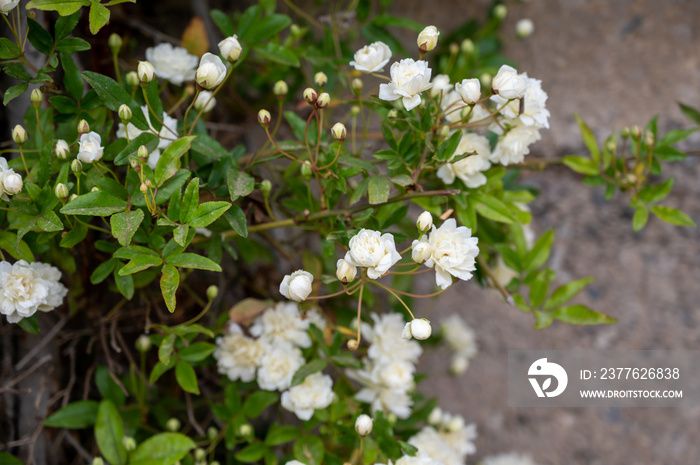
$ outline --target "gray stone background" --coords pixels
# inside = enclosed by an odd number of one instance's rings
[[[438,381],[422,388],[441,397],[442,407],[460,413],[479,426],[476,460],[494,453],[513,451],[527,452],[540,464],[642,465],[699,463],[700,451],[698,442],[700,409],[654,408],[511,408],[507,406],[507,349],[695,349],[699,347],[700,256],[698,252],[698,229],[673,227],[653,218],[639,234],[631,230],[631,211],[622,195],[607,203],[601,189],[582,186],[579,177],[562,168],[540,173],[527,173],[524,180],[542,190],[533,207],[533,227],[538,234],[555,227],[557,232],[551,263],[561,280],[594,276],[598,279],[576,300],[620,319],[613,326],[575,327],[556,323],[546,330],[534,330],[532,317],[506,305],[495,291],[485,292],[473,283],[460,283],[423,313],[435,321],[456,311],[476,330],[480,352],[465,375],[456,379],[447,374],[446,350],[425,355],[422,368]],[[533,156],[557,157],[585,151],[573,115],[578,112],[601,139],[629,124],[643,125],[657,113],[661,129],[691,127],[677,108],[677,100],[697,107],[700,103],[700,3],[692,1],[592,0],[534,0],[510,5],[504,31],[512,31],[518,18],[532,18],[536,32],[525,41],[509,40],[504,54],[518,63],[518,69],[542,80],[543,88],[548,92],[551,128],[533,148]],[[685,210],[697,223],[700,219],[700,168],[697,158],[692,157],[664,172],[677,180],[666,204]],[[411,17],[447,30],[464,19],[454,14],[455,2],[437,0],[412,4]],[[460,6],[467,15],[481,12],[485,2],[465,2]],[[698,148],[697,136],[689,140],[688,149]]]

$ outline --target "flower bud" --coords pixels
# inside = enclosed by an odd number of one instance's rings
[[[317,86],[322,88],[323,87],[327,84],[328,80],[328,79],[327,75],[323,72],[317,72],[314,77],[314,81]]]
[[[358,340],[354,339],[352,339],[347,342],[347,347],[349,350],[354,351],[358,349],[359,345],[359,344]]]
[[[145,145],[141,145],[137,151],[137,155],[138,157],[141,162],[145,162],[147,160],[149,153],[147,148]]]
[[[251,425],[246,423],[241,425],[240,426],[238,430],[238,436],[242,437],[246,437],[250,436],[253,432],[253,429]]]
[[[429,230],[433,225],[433,219],[431,213],[427,211],[422,212],[417,219],[416,225],[419,231],[423,233]]]
[[[354,280],[357,274],[357,268],[344,259],[338,259],[336,267],[337,265],[336,277],[345,285],[346,285]]]
[[[123,124],[127,124],[131,119],[133,115],[132,111],[128,105],[124,104],[122,104],[119,108],[118,113],[120,120]]]
[[[312,285],[314,277],[311,273],[303,270],[298,270],[290,275],[285,275],[279,289],[281,294],[288,299],[298,302],[303,302],[310,294],[312,290]]]
[[[145,182],[147,186],[147,187],[152,188],[153,186],[153,184],[150,179],[146,179]]]
[[[288,86],[286,82],[282,80],[280,80],[275,83],[273,90],[273,92],[278,98],[282,99],[285,98],[288,92]]]
[[[82,172],[82,164],[79,160],[75,159],[71,164],[71,169],[73,173],[77,176],[78,175]]]
[[[471,55],[474,51],[475,48],[472,40],[467,38],[462,41],[460,45],[460,49],[463,54],[467,55]]]
[[[125,77],[126,83],[130,86],[134,87],[138,85],[139,85],[139,78],[137,73],[133,71],[127,73]]]
[[[302,163],[301,168],[300,170],[303,177],[307,180],[311,179],[312,173],[310,162],[306,161]]]
[[[470,79],[465,79],[460,83],[455,83],[455,90],[460,96],[463,102],[467,104],[472,105],[476,103],[480,99],[481,95],[481,89],[479,80],[475,78]]]
[[[350,112],[352,117],[359,115],[360,111],[360,110],[359,106],[355,105],[353,107],[352,105]]]
[[[362,93],[364,85],[362,80],[359,78],[354,78],[351,82],[351,88],[353,92],[357,95],[359,95]]]
[[[100,457],[96,457],[92,459],[91,465],[105,465],[104,460]]]
[[[630,128],[628,127],[624,127],[620,132],[620,134],[622,138],[626,138],[629,137],[630,133]]]
[[[139,160],[135,158],[131,158],[130,160],[130,164],[133,170],[134,169],[135,171],[139,171],[141,167],[140,161]]]
[[[232,63],[236,62],[239,58],[242,52],[242,48],[238,40],[237,35],[234,35],[225,39],[218,44],[221,55],[230,62]]]
[[[141,192],[145,194],[147,191],[148,193],[148,187],[146,183],[141,183],[139,189]]]
[[[416,339],[420,340],[424,340],[430,337],[432,330],[429,320],[422,318],[420,319],[413,319],[410,324],[410,331],[412,336]]]
[[[387,415],[387,419],[391,426],[394,426],[396,423],[398,419],[396,415],[392,412]]]
[[[394,119],[398,117],[398,110],[394,109],[392,109],[387,113],[387,117],[389,120]]]
[[[303,97],[308,103],[313,105],[316,101],[318,97],[318,93],[312,88],[306,88],[303,93]]]
[[[362,414],[357,417],[355,424],[355,429],[358,434],[362,437],[364,437],[371,433],[373,428],[373,419],[369,416],[365,414]]]
[[[109,36],[108,40],[108,44],[111,50],[113,55],[118,55],[123,43],[122,39],[118,34],[114,33],[113,33]]]
[[[642,133],[642,132],[641,128],[637,125],[633,125],[630,130],[630,134],[631,134],[633,138],[638,139],[641,137]]]
[[[431,51],[436,47],[438,40],[439,32],[435,26],[428,26],[419,33],[417,40],[417,44],[421,53],[425,53]]]
[[[324,108],[328,106],[331,100],[329,93],[323,92],[318,97],[316,101],[316,104],[317,108]]]
[[[200,448],[196,448],[194,451],[194,455],[195,461],[200,462],[204,461],[206,458],[206,453],[204,449]]]
[[[453,432],[458,431],[464,428],[465,424],[463,417],[459,416],[454,416],[449,420],[445,426],[446,426],[446,428],[449,432]]]
[[[433,409],[429,415],[427,420],[429,424],[433,425],[437,425],[441,423],[443,418],[443,410],[438,407],[437,407]]]
[[[12,137],[14,141],[17,145],[22,145],[26,142],[27,138],[27,133],[24,127],[20,125],[16,125],[13,130],[12,133]]]
[[[70,150],[68,143],[65,140],[59,139],[56,144],[55,149],[55,154],[59,159],[63,159],[65,160],[69,154]]]
[[[219,432],[217,428],[213,426],[212,426],[207,429],[207,436],[210,441],[214,441],[218,435]]]
[[[261,190],[263,194],[263,196],[267,198],[270,195],[272,187],[271,181],[270,181],[266,179],[261,182]]]
[[[23,181],[21,175],[17,173],[13,172],[5,173],[4,179],[3,177],[2,182],[2,186],[5,192],[10,195],[14,195],[21,192],[23,185]]]
[[[137,350],[141,353],[145,353],[149,351],[152,346],[152,343],[150,339],[147,335],[143,334],[136,339],[135,346]]]
[[[449,51],[451,55],[455,55],[459,53],[460,48],[458,44],[453,42],[454,43],[450,43],[449,47]]]
[[[181,422],[176,418],[174,417],[169,419],[166,423],[165,427],[168,431],[172,432],[176,432],[180,430],[181,426]]]
[[[516,23],[516,35],[522,39],[527,37],[531,35],[534,31],[534,24],[531,20],[527,18],[523,18]]]
[[[209,301],[213,300],[217,297],[219,290],[217,286],[215,285],[211,285],[207,288],[206,293],[206,295]]]
[[[503,4],[499,4],[494,7],[493,12],[494,17],[498,18],[499,20],[503,20],[507,15],[508,11],[506,6]]]
[[[213,97],[213,93],[206,90],[202,90],[198,95],[194,102],[194,107],[198,112],[207,113],[211,111],[215,107],[216,103],[216,99]]]
[[[653,133],[649,131],[645,131],[644,138],[646,145],[650,147],[654,145],[655,140],[654,135]]]
[[[345,125],[339,122],[336,122],[331,129],[331,132],[334,138],[339,141],[342,142],[346,139],[347,135],[347,131]]]
[[[304,31],[301,27],[296,24],[292,24],[290,27],[290,33],[293,38],[297,39],[301,37],[304,33]]]
[[[87,121],[83,119],[81,120],[80,120],[77,127],[77,131],[79,135],[81,135],[86,134],[90,132],[90,127]]]
[[[54,189],[54,192],[57,198],[64,200],[68,197],[69,193],[68,187],[63,183],[57,183]]]
[[[140,61],[137,68],[137,73],[139,80],[142,85],[151,82],[155,77],[155,70],[153,66],[150,62],[146,61]]]
[[[33,89],[30,96],[30,100],[33,107],[38,108],[40,107],[43,100],[43,94],[40,89],[36,88],[34,89]]]
[[[263,109],[258,112],[258,121],[262,126],[266,128],[270,126],[271,118],[271,114],[266,110]]]
[[[479,78],[480,84],[481,82],[481,87],[486,88],[490,88],[492,83],[492,77],[491,75],[487,73],[483,73]]]
[[[442,140],[446,140],[449,136],[450,130],[449,126],[445,125],[444,125],[439,128],[437,133],[439,138]]]
[[[454,375],[460,375],[464,373],[468,369],[469,363],[469,358],[463,355],[457,354],[452,358],[450,365],[450,372]]]
[[[127,452],[130,452],[136,449],[137,445],[137,444],[134,438],[129,436],[124,436],[122,439],[122,443]]]

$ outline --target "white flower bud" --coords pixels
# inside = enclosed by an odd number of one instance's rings
[[[271,118],[271,114],[266,110],[263,109],[258,112],[258,122],[264,127],[268,127],[270,126]]]
[[[410,323],[410,331],[412,336],[416,339],[420,340],[424,340],[430,337],[432,330],[429,320],[422,318],[420,319],[413,319]]]
[[[13,130],[12,133],[12,137],[15,143],[19,145],[22,145],[26,142],[27,138],[27,132],[24,127],[20,125],[16,125]]]
[[[359,346],[359,342],[355,339],[352,339],[347,342],[347,348],[352,351],[353,351],[357,350]]]
[[[82,164],[79,159],[78,161],[76,158],[71,164],[71,169],[73,172],[73,173],[77,175],[81,173],[82,171]]]
[[[123,40],[122,40],[121,36],[115,33],[113,33],[109,36],[108,41],[108,45],[110,48],[113,54],[118,54],[123,44]]]
[[[181,423],[178,419],[173,417],[169,419],[166,423],[166,430],[170,431],[171,432],[175,432],[179,431],[181,427]]]
[[[297,302],[304,302],[312,291],[313,275],[305,270],[298,270],[290,275],[285,276],[280,286],[280,292],[284,297]]]
[[[210,90],[215,88],[223,82],[227,72],[226,67],[221,59],[217,56],[210,53],[205,53],[202,57],[198,68],[195,74],[195,81],[201,88]]]
[[[494,7],[493,14],[497,19],[503,20],[506,16],[508,11],[506,6],[503,4],[499,4]]]
[[[357,268],[344,259],[339,259],[336,264],[337,268],[336,275],[339,281],[340,281],[344,284],[348,284],[354,280],[357,274]]]
[[[137,75],[139,79],[140,83],[144,84],[152,81],[155,77],[155,71],[154,67],[150,62],[146,61],[140,61],[137,68]]]
[[[491,87],[495,93],[508,100],[522,97],[527,86],[527,82],[525,78],[517,73],[517,70],[507,65],[503,65],[492,79]]]
[[[65,140],[59,139],[56,144],[55,150],[55,154],[59,159],[63,159],[65,160],[69,154],[70,150],[68,143]]]
[[[91,192],[95,192],[100,191],[99,187],[95,186],[94,185],[91,189]]]
[[[253,429],[251,425],[246,423],[241,425],[240,426],[238,430],[238,435],[241,437],[245,437],[249,436],[253,433]]]
[[[79,134],[81,136],[90,132],[90,127],[87,121],[83,119],[81,120],[80,120],[77,127],[77,131]]]
[[[419,231],[424,232],[430,229],[433,225],[433,219],[431,213],[427,211],[422,212],[417,219],[416,225]]]
[[[475,78],[470,79],[465,79],[460,83],[455,84],[455,89],[462,99],[463,102],[469,104],[474,104],[480,99],[481,95],[481,89],[479,80]]]
[[[213,426],[212,426],[207,429],[207,436],[210,441],[214,441],[218,435],[219,432],[217,428]],[[213,462],[209,464],[211,465],[214,463]]]
[[[139,159],[141,162],[145,162],[147,160],[149,153],[147,148],[145,145],[141,145],[138,149],[137,151],[137,155]]]
[[[122,104],[119,108],[118,113],[120,120],[123,124],[127,124],[131,119],[133,115],[132,111],[128,105],[124,104]]]
[[[346,139],[347,135],[347,131],[345,125],[339,122],[335,123],[331,129],[331,132],[334,138],[339,141],[342,142]]]
[[[355,116],[359,115],[360,111],[360,110],[359,106],[355,105],[353,105],[350,110],[351,116]]]
[[[148,185],[145,183],[141,183],[139,189],[141,192],[145,194],[148,190]]]
[[[317,72],[314,77],[314,81],[317,86],[322,88],[323,87],[327,84],[328,80],[328,79],[327,75],[323,72]]]
[[[468,369],[469,363],[469,358],[465,356],[460,354],[456,354],[452,359],[450,365],[450,372],[454,375],[460,375],[464,373]]]
[[[401,335],[402,339],[408,340],[412,339],[412,335],[410,331],[410,322],[407,322],[404,326]]]
[[[471,39],[464,39],[460,45],[460,48],[462,52],[466,55],[471,55],[474,51],[474,44]]]
[[[139,85],[139,78],[137,73],[133,71],[126,73],[125,79],[128,85],[134,87],[138,85]]]
[[[642,132],[641,128],[637,125],[633,125],[630,129],[630,134],[631,134],[633,138],[638,139],[641,137]]]
[[[134,438],[129,436],[124,436],[122,439],[122,443],[127,452],[130,452],[136,449],[137,445],[137,444]]]
[[[525,38],[531,35],[534,31],[534,23],[529,18],[525,18],[520,20],[516,24],[516,33],[519,38]]]
[[[358,95],[362,93],[364,85],[362,80],[358,78],[354,78],[351,82],[351,87],[353,92]]]
[[[277,97],[282,98],[286,97],[286,96],[288,92],[288,86],[286,82],[282,80],[280,80],[275,83],[273,90],[273,92]]]
[[[303,93],[303,98],[310,104],[314,104],[316,101],[318,97],[318,93],[312,88],[306,88]]]
[[[328,106],[331,100],[329,93],[323,92],[318,97],[316,101],[316,104],[317,108],[323,108]]]
[[[437,425],[441,423],[443,418],[443,412],[441,408],[437,407],[431,411],[431,412],[427,420],[429,424],[433,425]]]
[[[311,179],[312,173],[311,164],[307,161],[305,161],[301,166],[301,170],[300,170],[303,177],[307,180]]]
[[[68,200],[68,202],[70,202],[76,199],[79,196],[76,194],[71,194],[71,195]]]
[[[200,448],[195,448],[193,456],[194,454],[195,461],[200,462],[201,462],[205,461],[206,457],[206,452],[204,449]]]
[[[152,346],[152,343],[150,339],[147,335],[143,334],[136,339],[135,346],[137,350],[141,353],[145,353],[149,351]]]
[[[387,113],[387,117],[389,120],[394,119],[398,117],[398,110],[394,109],[392,109]]]
[[[460,416],[454,416],[449,420],[445,426],[448,431],[453,432],[458,431],[464,428],[465,424],[464,419]]]
[[[62,200],[66,199],[69,195],[69,191],[67,186],[63,183],[59,183],[55,185],[54,192],[56,196],[56,197]]]
[[[432,249],[430,243],[424,240],[420,241],[415,240],[412,245],[412,258],[415,263],[422,264],[430,258],[432,254]]]
[[[204,90],[200,92],[196,99],[194,103],[194,108],[198,111],[205,113],[209,112],[214,108],[216,104],[216,100],[213,96],[212,92]]]
[[[436,47],[438,40],[439,32],[435,26],[428,26],[419,33],[417,40],[417,44],[421,52],[424,53],[428,52],[432,50]]]
[[[36,88],[32,90],[30,97],[31,104],[36,108],[40,107],[41,104],[43,100],[43,94],[40,89]]]
[[[355,424],[355,429],[358,434],[362,437],[364,437],[371,433],[373,428],[373,419],[369,416],[365,414],[362,414],[357,417]]]
[[[218,44],[221,55],[230,62],[236,62],[239,58],[242,52],[242,48],[238,40],[237,35],[234,35],[225,39]]]
[[[217,286],[216,285],[212,285],[208,287],[206,291],[206,295],[209,301],[214,300],[218,295],[219,290]]]
[[[645,131],[644,138],[646,145],[650,147],[654,145],[655,140],[654,135],[653,133],[649,131]]]
[[[264,196],[265,197],[269,197],[272,187],[271,181],[270,181],[266,179],[261,182],[261,190]]]
[[[14,195],[22,191],[23,186],[23,182],[22,177],[18,173],[12,172],[6,172],[2,179],[3,189],[7,194]]]

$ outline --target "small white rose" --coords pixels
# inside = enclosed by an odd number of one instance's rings
[[[304,302],[312,291],[313,275],[305,270],[298,270],[290,275],[285,276],[280,286],[280,292],[284,297],[297,302]]]
[[[165,79],[174,84],[180,86],[185,81],[192,81],[194,78],[194,73],[199,59],[195,55],[191,55],[185,48],[179,47],[175,47],[169,43],[161,43],[154,47],[147,48],[145,54],[148,61],[153,67],[156,76],[162,79]]]
[[[448,75],[441,74],[434,77],[432,81],[431,96],[436,97],[452,89],[452,84],[450,83],[450,79]]]
[[[22,176],[12,170],[8,170],[7,172],[2,173],[2,182],[4,191],[8,194],[14,195],[22,191],[23,185]]]
[[[384,43],[379,41],[363,47],[354,54],[354,60],[349,64],[359,71],[370,73],[382,71],[384,67],[392,57],[391,49]]]
[[[357,417],[355,424],[355,429],[358,434],[362,437],[364,437],[371,433],[373,428],[373,419],[369,416],[365,414],[362,414]]]
[[[527,83],[526,78],[518,74],[517,70],[507,65],[503,65],[492,79],[491,86],[495,93],[508,100],[522,97],[526,89]]]
[[[416,225],[419,231],[424,232],[431,228],[433,225],[433,219],[431,213],[427,211],[422,212],[417,219]]]
[[[384,275],[389,269],[392,266],[402,258],[396,249],[393,235],[388,233],[382,234],[378,231],[362,229],[359,233],[351,238],[349,243],[350,249],[345,258],[349,263],[356,266],[367,267],[367,274],[370,279],[377,279]]]
[[[474,104],[479,100],[481,96],[481,92],[480,81],[475,78],[471,79],[464,79],[462,82],[455,85],[455,89],[465,103],[470,104]]]
[[[202,57],[198,68],[195,74],[195,79],[198,85],[205,89],[211,89],[215,88],[223,82],[227,72],[226,67],[221,59],[217,56],[210,53],[205,53]]]
[[[218,44],[221,55],[226,59],[231,62],[236,62],[239,58],[242,51],[242,47],[238,40],[237,35],[234,35],[225,39]]]
[[[210,112],[216,105],[216,100],[213,96],[212,92],[204,90],[200,92],[196,99],[194,103],[194,108],[198,111],[202,111],[206,113]]]
[[[452,276],[468,281],[472,276],[471,272],[475,270],[475,257],[479,254],[478,243],[478,238],[472,237],[470,229],[463,226],[457,227],[455,219],[449,218],[438,228],[433,227],[427,240],[431,247],[431,256],[424,264],[430,268],[435,267],[436,273],[436,284],[443,290],[452,284]]]
[[[439,33],[438,29],[434,26],[428,26],[421,31],[418,36],[417,40],[417,44],[421,52],[425,53],[432,50],[436,47],[438,40]]]
[[[408,58],[392,64],[390,70],[391,82],[387,84],[380,84],[379,98],[388,101],[393,101],[401,98],[405,108],[409,111],[417,106],[421,103],[420,93],[431,88],[432,84],[430,81],[432,72],[426,61],[421,60],[417,62],[412,59]]]
[[[98,161],[102,158],[104,147],[101,146],[101,136],[95,132],[90,132],[86,134],[83,134],[80,139],[79,150],[77,157],[82,163],[92,163]]]
[[[423,318],[421,319],[413,319],[410,323],[410,329],[411,335],[415,338],[419,340],[424,340],[430,337],[432,330],[429,320]]]
[[[59,139],[56,144],[55,151],[56,156],[61,159],[66,159],[70,152],[70,149],[68,144],[65,140]]]
[[[337,267],[336,276],[343,284],[347,284],[351,282],[355,279],[357,272],[357,267],[353,265],[344,259],[339,259],[337,262]]]

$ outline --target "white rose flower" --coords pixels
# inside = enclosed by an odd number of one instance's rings
[[[364,437],[371,433],[373,428],[373,419],[369,416],[365,414],[362,414],[357,417],[355,424],[355,429],[358,434],[362,437]]]
[[[309,320],[302,320],[297,309],[297,305],[291,302],[282,302],[266,310],[258,317],[250,328],[250,334],[255,337],[259,337],[263,341],[270,344],[275,344],[279,342],[286,342],[299,347],[306,348],[311,345],[311,339],[307,332],[309,325]]]
[[[98,161],[102,158],[104,147],[101,146],[101,136],[95,132],[91,132],[84,134],[80,137],[79,150],[77,157],[82,163],[92,163]]]
[[[501,454],[492,456],[485,457],[482,462],[483,465],[537,465],[536,463],[530,456],[518,453],[509,453],[505,454]]]
[[[305,270],[298,270],[290,275],[285,275],[280,285],[279,291],[284,297],[297,302],[304,302],[312,291],[313,275]]]
[[[394,390],[375,386],[373,387],[366,387],[359,390],[354,397],[357,401],[370,404],[372,411],[381,411],[393,413],[398,418],[403,419],[408,418],[411,414],[412,401],[408,391],[402,390]]]
[[[548,96],[543,90],[541,84],[541,80],[529,78],[526,73],[520,74],[527,81],[527,86],[522,98],[523,100],[523,112],[520,114],[520,100],[513,100],[508,103],[508,100],[499,95],[492,96],[491,100],[495,102],[498,108],[502,108],[501,112],[506,118],[519,119],[526,126],[533,126],[537,128],[549,128],[548,120],[550,113],[545,106]]]
[[[540,139],[540,134],[538,129],[533,126],[526,126],[519,120],[514,120],[514,125],[498,142],[490,156],[492,162],[499,163],[505,166],[512,164],[521,163],[526,155],[530,153],[529,146]]]
[[[222,56],[230,62],[234,62],[238,60],[241,54],[242,50],[241,45],[238,40],[237,35],[234,35],[223,40],[218,44],[219,49]]]
[[[161,43],[154,47],[147,48],[145,54],[147,59],[153,66],[155,74],[159,78],[167,80],[173,84],[180,86],[185,81],[192,81],[198,61],[197,57],[188,53],[187,49],[180,47],[175,47],[169,43]]]
[[[350,249],[345,256],[345,260],[352,265],[367,268],[368,277],[372,279],[377,279],[384,275],[389,269],[392,266],[402,258],[396,249],[393,235],[389,233],[382,234],[378,231],[362,229],[359,233],[351,238],[349,242]]]
[[[449,76],[444,74],[441,74],[434,77],[432,81],[432,87],[430,91],[432,96],[436,97],[452,90],[452,86]]]
[[[527,86],[527,82],[525,78],[517,73],[517,70],[507,65],[503,65],[492,79],[491,86],[495,93],[508,100],[522,97]]]
[[[347,284],[353,281],[357,274],[357,267],[344,259],[338,259],[336,266],[337,267],[336,276],[343,284]]]
[[[161,155],[161,153],[160,149],[156,149],[150,153],[149,154],[147,162],[148,166],[152,169],[155,170],[156,167]]]
[[[405,455],[396,461],[396,465],[439,465],[441,463],[431,458],[427,453],[419,451],[415,456],[411,456]]]
[[[422,30],[419,34],[417,38],[417,44],[421,52],[425,53],[432,50],[436,47],[438,40],[439,33],[438,29],[434,26],[428,26]]]
[[[0,13],[6,15],[19,4],[19,0],[0,0]]]
[[[59,269],[51,265],[39,262],[33,262],[28,266],[32,269],[37,272],[38,276],[43,279],[48,289],[48,295],[45,301],[39,305],[38,310],[45,312],[51,311],[62,304],[65,297],[67,295],[68,289],[60,282],[62,275]]]
[[[0,173],[0,181],[2,184],[2,188],[4,192],[10,195],[18,194],[22,190],[23,186],[23,181],[22,176],[12,170],[12,168]]]
[[[177,120],[163,112],[161,120],[163,124],[160,131],[156,131],[151,122],[150,117],[150,111],[146,105],[140,107],[149,126],[149,132],[159,137],[158,150],[163,150],[168,147],[171,143],[178,139],[177,124]],[[130,122],[125,127],[123,123],[119,123],[116,135],[119,138],[124,138],[128,136],[128,140],[132,140],[145,132],[139,129]],[[158,151],[158,155],[155,159],[156,164],[161,152]],[[149,156],[149,167],[151,164],[151,159]],[[155,168],[154,162],[152,167]],[[156,152],[155,150],[151,155]]]
[[[475,271],[475,258],[479,252],[477,244],[479,239],[471,236],[471,230],[463,226],[457,227],[455,219],[449,218],[438,228],[433,227],[429,235],[428,240],[432,247],[432,255],[424,264],[430,268],[435,267],[436,273],[436,283],[441,289],[445,289],[452,284],[451,275],[463,280],[469,280],[472,276],[471,271]]]
[[[467,455],[475,453],[476,449],[474,442],[477,436],[476,425],[472,424],[465,424],[464,418],[459,415],[455,415],[444,423],[446,426],[439,431],[441,436],[447,444],[463,458]]]
[[[422,340],[428,339],[432,333],[432,329],[429,320],[422,318],[414,318],[410,323],[410,328],[411,334],[415,339]]]
[[[417,106],[421,103],[420,93],[431,88],[432,84],[430,82],[432,72],[426,61],[421,60],[417,62],[412,59],[408,58],[397,62],[393,63],[390,69],[391,81],[389,84],[380,84],[379,98],[388,101],[393,101],[401,98],[405,108],[409,111]]]
[[[374,365],[371,372],[372,381],[386,388],[394,390],[411,390],[414,386],[414,381],[415,365],[407,360],[394,359],[394,360],[382,362]]]
[[[314,410],[320,409],[324,409],[330,406],[334,399],[335,395],[332,389],[333,383],[330,376],[322,373],[315,373],[306,377],[304,381],[300,384],[292,387],[281,395],[281,404],[283,408],[294,413],[299,419],[304,421],[308,420],[313,416]]]
[[[455,177],[459,177],[468,188],[475,188],[486,184],[487,180],[483,172],[492,166],[489,160],[490,152],[490,146],[487,137],[472,133],[463,133],[462,137],[458,146],[454,153],[453,158],[464,154],[475,153],[459,160],[454,163],[447,163],[439,168],[436,175],[446,184],[450,185],[455,182]]]
[[[70,152],[70,148],[68,144],[65,140],[59,139],[56,144],[55,151],[56,156],[61,159],[66,159],[68,155]]]
[[[6,316],[8,323],[17,323],[24,318],[32,316],[40,307],[45,304],[49,296],[50,283],[41,278],[40,274],[24,260],[20,260],[12,264],[5,261],[0,262],[0,313]]]
[[[258,384],[261,389],[271,391],[275,390],[284,391],[290,387],[294,373],[306,363],[299,349],[287,343],[279,342],[275,344],[267,346],[265,352],[261,359],[257,374],[257,380]]]
[[[203,113],[208,113],[214,108],[216,104],[216,100],[213,96],[212,92],[205,90],[200,92],[196,99],[194,103],[194,108],[198,111],[203,111]]]
[[[481,94],[481,90],[480,83],[479,79],[474,78],[472,79],[465,79],[460,83],[455,84],[455,90],[460,96],[464,102],[468,104],[473,104],[480,100]]]
[[[422,353],[422,349],[419,343],[412,341],[408,341],[401,338],[405,324],[403,317],[397,313],[390,313],[379,315],[373,313],[371,317],[374,321],[374,325],[369,332],[363,326],[363,335],[371,344],[368,350],[368,357],[379,362],[384,361],[389,361],[397,359],[409,361],[415,363]]]
[[[236,324],[232,324],[229,328],[228,334],[216,340],[217,347],[212,354],[217,361],[218,373],[225,375],[232,381],[240,380],[244,382],[249,382],[255,379],[257,369],[265,352],[265,347],[258,341],[244,335],[242,329]]]
[[[391,49],[384,43],[379,41],[363,47],[354,54],[354,61],[349,62],[356,70],[368,73],[380,72],[392,57]]]
[[[227,70],[222,60],[217,56],[207,52],[202,57],[198,68],[195,74],[195,79],[198,85],[205,89],[212,90],[221,84],[226,76]]]
[[[463,465],[464,462],[462,457],[448,445],[435,428],[431,426],[427,426],[409,439],[407,442],[417,448],[419,452],[426,454],[434,460],[444,465]]]

